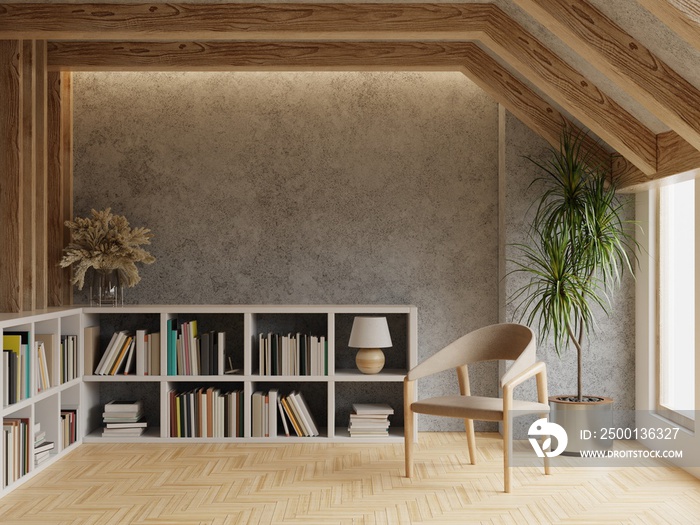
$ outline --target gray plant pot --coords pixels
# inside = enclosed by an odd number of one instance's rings
[[[606,438],[604,429],[611,429],[613,425],[613,399],[600,396],[582,396],[594,400],[581,402],[569,400],[575,395],[563,395],[549,397],[550,411],[550,421],[558,424],[566,430],[568,438],[568,443],[562,455],[579,456],[581,451],[605,450],[611,448],[614,440]]]

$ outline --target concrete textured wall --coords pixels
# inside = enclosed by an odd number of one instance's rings
[[[151,250],[159,261],[141,269],[142,282],[127,291],[127,302],[176,304],[325,303],[415,304],[419,313],[419,361],[469,330],[499,321],[498,140],[498,105],[460,73],[383,73],[75,73],[75,214],[109,206],[136,226],[150,227],[155,234]],[[506,231],[502,241],[513,242],[530,201],[526,189],[534,172],[521,155],[542,153],[547,145],[510,115],[506,135]],[[595,351],[601,356],[592,363],[593,382],[628,405],[633,404],[633,324],[622,331],[607,325],[604,334],[616,344]],[[491,363],[471,370],[473,392],[488,395],[496,393],[497,367]],[[551,391],[568,388],[571,364],[541,349],[550,366]],[[453,392],[457,379],[450,373],[419,383],[421,397]],[[443,430],[463,428],[459,421],[420,417],[420,429]],[[400,404],[401,391],[395,384],[377,388],[376,395]],[[633,298],[625,295],[621,312],[632,319]],[[506,292],[513,291],[514,281],[506,280]],[[343,395],[360,395],[349,386]]]
[[[109,206],[127,217],[133,226],[148,226],[156,234],[151,248],[158,262],[141,270],[142,282],[126,292],[129,303],[285,303],[416,304],[419,312],[420,360],[467,331],[498,321],[497,104],[460,73],[255,73],[75,73],[75,214]],[[495,366],[474,371],[474,389],[494,393]],[[441,377],[420,387],[426,395],[450,391],[456,384],[454,377]],[[443,420],[424,424],[437,428],[454,428],[457,423]]]

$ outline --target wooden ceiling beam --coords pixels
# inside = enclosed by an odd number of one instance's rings
[[[700,149],[700,91],[596,8],[584,0],[514,0],[518,5],[549,29],[590,63],[606,73],[654,115],[673,129],[694,147]]]
[[[594,24],[602,24],[603,33],[594,38],[587,55],[604,55],[593,62],[608,62],[621,78],[628,78],[626,67],[634,69],[627,80],[633,93],[645,93],[645,104],[662,107],[660,119],[681,132],[658,138],[624,110],[492,4],[76,4],[0,4],[0,39],[33,37],[52,40],[49,58],[53,70],[103,69],[232,69],[226,62],[227,46],[236,45],[235,69],[385,69],[465,70],[473,80],[549,141],[558,135],[566,118],[501,66],[478,46],[459,47],[470,41],[479,41],[628,159],[613,162],[614,171],[633,183],[651,180],[698,162],[693,149],[698,146],[700,104],[693,104],[698,92],[668,67],[655,72],[656,58],[594,10]],[[574,15],[570,15],[563,0],[516,0],[534,11],[554,8],[553,17],[580,26],[575,39],[586,39],[593,30],[577,19],[591,7],[582,0],[572,0]],[[465,48],[486,59],[486,71],[479,71],[480,64],[465,59]],[[552,26],[561,33],[572,31],[563,21]],[[654,85],[662,94],[636,87],[641,83]],[[632,66],[636,53],[645,58],[636,69]],[[270,39],[288,45],[268,48]],[[612,47],[608,57],[595,47]],[[617,49],[625,42],[633,44],[630,51]],[[362,43],[375,45],[362,51],[357,46]],[[109,44],[111,57],[100,56]],[[87,47],[92,41],[101,51]],[[484,85],[484,77],[496,86]],[[83,42],[60,42],[67,39]],[[274,59],[273,52],[283,53]],[[332,57],[335,65],[327,66]]]
[[[613,175],[618,181],[619,186],[627,191],[637,191],[645,188],[664,179],[690,171],[700,169],[700,152],[672,130],[657,135],[656,140],[658,156],[658,171],[650,176],[644,174],[628,161],[622,157],[614,156],[613,161]]]
[[[132,71],[253,70],[351,69],[382,68],[387,70],[409,68],[457,70],[476,46],[471,42],[321,42],[317,41],[267,42],[178,41],[160,42],[82,42],[56,41],[49,44],[49,70],[91,71],[120,70]]]
[[[700,51],[700,3],[696,0],[637,0],[643,7],[653,14],[672,30],[680,36],[687,42]]]
[[[585,77],[551,51],[501,10],[494,9],[484,37],[480,39],[484,44],[568,112],[647,175],[657,172],[656,135]]]
[[[394,40],[423,40],[427,39],[468,40],[470,32],[482,30],[493,6],[486,4],[319,4],[288,3],[276,4],[88,4],[31,4],[0,4],[0,39],[25,38],[84,40],[232,40],[342,40],[387,38]]]

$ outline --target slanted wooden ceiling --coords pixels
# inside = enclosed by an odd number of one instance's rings
[[[428,4],[0,4],[0,89],[8,103],[0,106],[0,225],[0,243],[6,251],[0,277],[0,310],[17,311],[71,302],[67,273],[55,269],[67,236],[61,222],[71,216],[71,71],[98,70],[412,70],[461,71],[537,133],[556,146],[563,126],[585,126],[606,143],[604,147],[590,140],[588,146],[602,162],[608,163],[621,186],[629,189],[700,167],[700,91],[594,6],[583,0],[513,0],[514,4],[551,31],[669,129],[657,134],[597,85],[544,44],[495,3]],[[690,0],[638,0],[692,45],[700,48],[698,6]]]

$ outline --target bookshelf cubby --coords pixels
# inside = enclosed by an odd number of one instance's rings
[[[0,314],[0,332],[27,332],[32,343],[39,334],[48,344],[51,387],[39,392],[36,377],[36,359],[31,362],[29,396],[9,405],[6,394],[4,361],[0,363],[0,403],[3,418],[27,419],[32,427],[38,423],[46,433],[46,439],[57,443],[49,459],[36,466],[31,463],[26,474],[9,484],[2,479],[1,495],[11,490],[81,443],[130,442],[269,442],[280,443],[303,442],[401,442],[403,438],[403,377],[417,361],[417,310],[412,305],[140,305],[119,307],[72,307],[14,314]],[[169,395],[172,390],[179,393],[212,388],[223,392],[242,391],[242,437],[171,437]],[[233,364],[234,373],[186,375],[167,375],[168,345],[166,335],[170,319],[178,323],[197,321],[198,331],[225,332],[225,370]],[[260,370],[258,345],[260,333],[303,334],[323,337],[327,345],[327,372],[311,375],[263,375]],[[318,426],[319,435],[314,437],[285,436],[279,421],[277,436],[251,437],[251,399],[253,392],[277,389],[282,396],[296,390],[302,393]],[[156,357],[159,367],[158,374],[137,373],[96,375],[95,370],[115,331],[134,332],[138,330],[161,334]],[[354,359],[356,350],[347,346],[354,316],[387,316],[393,347],[385,349],[386,367],[377,375],[365,375],[356,369]],[[113,399],[141,399],[148,430],[139,437],[102,437],[103,404]],[[353,402],[388,402],[394,407],[389,438],[350,438],[346,429]],[[67,335],[77,336],[78,357],[76,378],[61,383],[60,342]],[[63,445],[61,437],[61,410],[76,410],[77,442]],[[0,457],[0,471],[4,472],[6,460]]]

